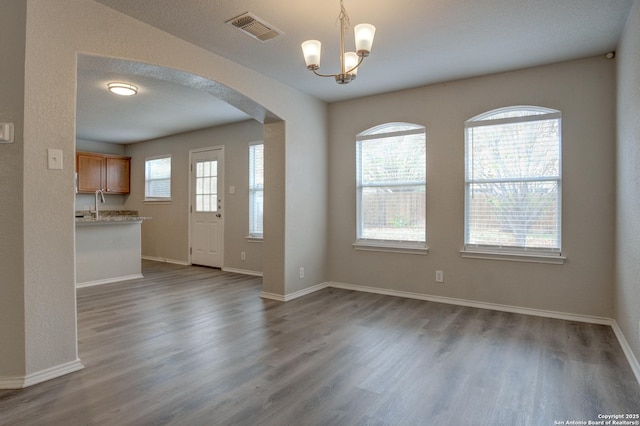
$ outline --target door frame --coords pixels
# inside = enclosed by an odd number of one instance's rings
[[[193,230],[192,217],[192,209],[195,202],[193,198],[193,172],[192,167],[194,154],[209,151],[218,151],[222,153],[222,175],[218,175],[218,197],[222,206],[222,225],[220,233],[221,245],[221,270],[224,266],[224,256],[225,252],[224,247],[224,235],[226,207],[225,200],[225,174],[226,174],[224,145],[219,145],[215,146],[193,149],[189,150],[188,167],[188,189],[189,193],[188,198],[187,212],[188,218],[188,257],[189,265],[192,265],[192,234]]]

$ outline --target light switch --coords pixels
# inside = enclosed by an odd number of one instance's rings
[[[62,150],[56,149],[48,149],[48,169],[57,169],[55,170],[63,169],[62,156]]]
[[[235,186],[229,186],[229,194],[235,194],[235,188],[236,190]]]
[[[14,124],[12,123],[0,123],[0,143],[13,143],[14,141]]]

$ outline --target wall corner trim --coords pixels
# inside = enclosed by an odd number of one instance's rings
[[[264,299],[272,300],[281,302],[285,302],[285,296],[273,293],[265,292],[264,291],[260,293],[260,297]]]
[[[142,255],[141,258],[144,260],[148,260],[167,263],[179,265],[186,266],[190,265],[190,263],[186,261],[170,259],[159,257]]]
[[[56,366],[34,373],[24,376],[4,377],[0,377],[0,389],[19,389],[24,388],[78,371],[84,368],[84,366],[78,358],[76,360]]]
[[[618,324],[616,320],[611,320],[612,322],[611,326],[619,342],[628,361],[637,381],[640,385],[640,365],[630,346]]]
[[[328,282],[324,282],[295,292],[283,295],[275,294],[274,293],[262,292],[260,295],[261,298],[285,302],[290,301],[326,288],[330,286]]]
[[[248,270],[229,267],[222,267],[221,270],[225,272],[235,273],[240,274],[254,276],[262,277],[263,273],[259,271]]]
[[[99,280],[91,281],[80,283],[76,283],[76,289],[93,286],[113,283],[131,280],[136,279],[143,278],[143,274],[133,274],[129,275],[111,278]]]

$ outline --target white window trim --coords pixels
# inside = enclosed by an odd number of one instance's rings
[[[507,248],[496,246],[483,246],[475,244],[465,244],[464,248],[460,251],[461,257],[466,258],[552,264],[564,264],[566,257],[561,255],[561,250],[537,248],[523,248],[519,247]],[[562,133],[562,112],[542,107],[522,105],[496,109],[485,112],[470,119],[465,122],[465,135],[468,128],[484,126],[547,120],[556,119],[560,120],[559,125],[559,132]],[[559,155],[559,176],[555,177],[527,178],[517,178],[512,181],[554,181],[558,183],[559,198],[562,202],[562,149]],[[528,110],[538,110],[541,113],[524,116],[495,119],[485,119],[498,111],[519,110]],[[473,183],[482,183],[506,180],[480,179],[467,180],[465,175],[465,198],[468,186]],[[558,222],[559,234],[560,247],[562,247],[562,223]],[[558,214],[561,222],[562,214],[562,203],[560,202]],[[466,210],[465,213],[465,228],[466,226]],[[562,148],[562,140],[560,142]],[[465,158],[467,154],[465,150]]]
[[[152,204],[156,205],[167,204],[167,205],[172,204],[172,199],[170,198],[148,198],[141,201],[145,204]]]
[[[513,117],[497,119],[482,119],[474,120],[473,118],[465,122],[465,128],[469,128],[487,126],[526,122],[537,121],[543,121],[562,118],[562,112],[550,112],[546,113],[517,117]],[[520,108],[511,108],[515,110]],[[528,107],[521,107],[526,109]]]
[[[554,255],[551,251],[549,254],[537,253],[527,253],[523,251],[501,251],[489,249],[474,249],[469,247],[459,251],[462,258],[493,260],[536,263],[551,264],[564,264],[566,257],[561,255],[560,253]]]
[[[399,253],[421,255],[428,255],[429,250],[425,243],[405,242],[374,240],[367,240],[361,239],[352,244],[352,246],[355,250],[367,251]]]
[[[145,158],[145,167],[144,190],[145,197],[144,195],[143,203],[148,204],[172,204],[172,197],[147,197],[146,194],[147,179],[146,178],[146,163],[153,160],[169,158],[171,165],[171,174],[169,180],[172,180],[173,169],[172,154],[166,155],[161,155],[149,157]],[[173,190],[170,191],[173,193]]]
[[[412,254],[427,255],[429,250],[426,244],[426,222],[425,225],[425,240],[418,242],[410,241],[380,240],[366,239],[357,237],[362,234],[362,224],[359,219],[356,219],[356,232],[357,236],[356,241],[351,245],[355,250]],[[356,150],[358,150],[358,143],[362,141],[395,137],[409,135],[424,134],[426,143],[426,127],[414,123],[398,122],[392,122],[376,126],[358,134],[356,137]],[[401,124],[416,126],[416,128],[405,130],[392,132],[376,133],[384,127]],[[356,195],[356,210],[357,218],[361,217],[361,197]],[[356,180],[356,194],[360,193],[360,188],[380,186],[372,184],[364,185]],[[397,186],[406,186],[406,183],[403,184]],[[424,186],[426,187],[426,176]]]
[[[250,228],[246,240],[249,242],[263,242],[263,233],[252,233]],[[249,142],[249,153],[251,150],[251,146],[262,145],[264,151],[264,141]],[[251,187],[249,187],[249,197],[251,197]],[[251,198],[249,198],[249,208],[251,205]],[[264,186],[262,191],[263,197],[264,201]],[[263,231],[264,229],[264,216],[263,218]],[[249,181],[251,180],[251,176],[249,176]],[[263,166],[263,173],[264,171],[264,164]],[[249,166],[249,172],[251,171]],[[264,204],[263,206],[263,212],[264,210]],[[249,211],[249,215],[252,213]],[[264,156],[263,159],[264,162]]]

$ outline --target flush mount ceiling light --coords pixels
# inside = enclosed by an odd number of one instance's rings
[[[340,53],[341,69],[339,73],[333,74],[322,74],[317,72],[320,66],[321,46],[321,42],[317,40],[308,40],[301,44],[307,68],[320,77],[335,77],[337,83],[345,85],[356,78],[357,70],[364,58],[370,54],[375,32],[375,26],[368,24],[359,24],[354,27],[356,48],[356,52],[345,52],[344,43],[344,36],[348,31],[350,24],[350,19],[343,5],[343,0],[340,0],[340,6],[341,10],[337,19],[340,23]]]
[[[113,83],[108,83],[108,90],[113,93],[123,96],[131,96],[137,94],[138,88],[132,84],[116,82],[111,82]]]

